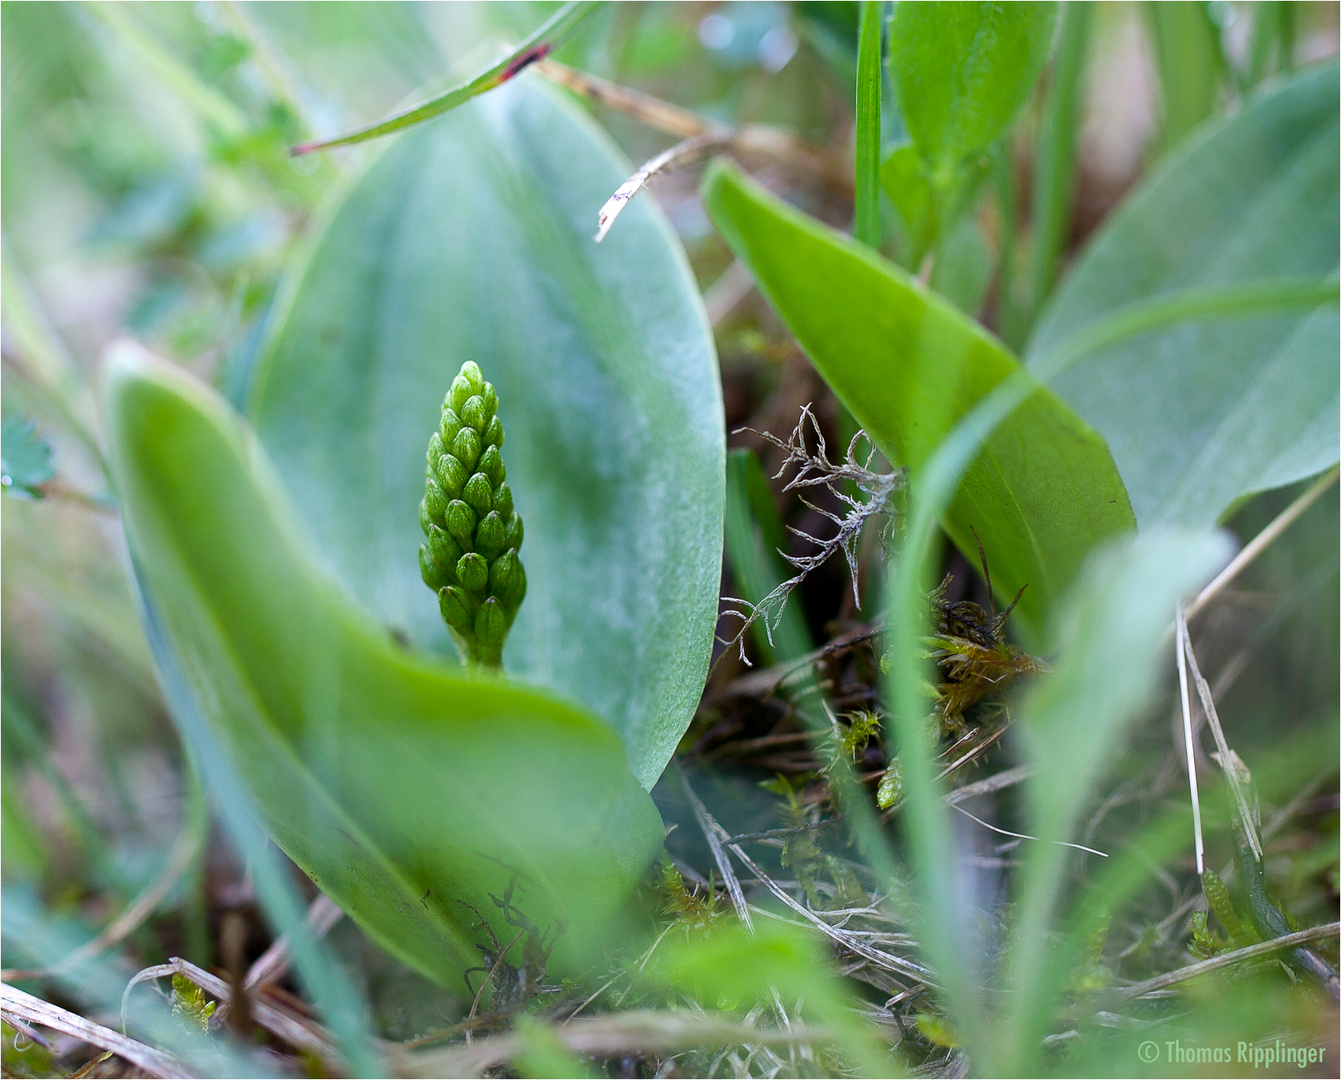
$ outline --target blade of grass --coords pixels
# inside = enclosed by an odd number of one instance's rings
[[[1163,105],[1161,149],[1165,151],[1180,142],[1190,131],[1214,112],[1223,75],[1227,67],[1220,42],[1219,29],[1212,20],[1206,3],[1147,3],[1145,7],[1149,21],[1159,75]]]
[[[858,51],[856,92],[855,207],[853,235],[858,241],[878,249],[881,238],[880,215],[880,175],[882,68],[882,3],[878,0],[864,0],[861,11]]]
[[[926,597],[932,584],[929,569],[936,519],[952,498],[960,478],[987,438],[1036,387],[1098,348],[1159,325],[1217,314],[1240,314],[1246,303],[1253,311],[1320,303],[1336,298],[1336,284],[1329,282],[1271,282],[1209,290],[1195,290],[1130,306],[1043,358],[1036,366],[1012,374],[964,416],[909,485],[907,526],[895,553],[887,603],[891,662],[886,695],[904,774],[906,827],[924,914],[922,933],[932,964],[942,974],[946,998],[970,1041],[985,1041],[983,1006],[954,916],[959,893],[948,812],[934,778],[931,747],[924,726],[925,705],[918,688],[929,675],[921,644],[926,625]]]
[[[97,17],[126,44],[140,61],[178,97],[209,125],[225,136],[238,137],[249,127],[245,113],[227,97],[201,80],[191,68],[179,60],[132,18],[119,3],[85,3],[81,9]]]
[[[1082,76],[1085,68],[1092,6],[1087,3],[1070,2],[1064,5],[1051,83],[1046,100],[1041,134],[1035,155],[1033,200],[1030,223],[1031,231],[1029,281],[1030,325],[1054,282],[1060,257],[1067,244],[1075,186],[1075,163]],[[1027,337],[1027,324],[1021,337]]]
[[[544,57],[600,6],[599,2],[574,0],[563,7],[503,59],[472,78],[415,107],[339,136],[305,142],[292,147],[290,152],[295,156],[330,148],[357,144],[404,129],[439,116],[463,103],[508,81],[528,66]]]
[[[1024,757],[1036,767],[1026,792],[1027,831],[1043,840],[1065,841],[1081,827],[1085,808],[1124,746],[1127,728],[1155,696],[1160,674],[1161,638],[1168,612],[1179,597],[1209,578],[1231,553],[1224,533],[1182,530],[1144,533],[1133,544],[1114,544],[1090,558],[1054,629],[1054,639],[1066,645],[1050,675],[1037,681],[1019,707],[1019,730]],[[1015,885],[1016,910],[1007,954],[1011,999],[984,1071],[1006,1075],[1030,1074],[1054,1008],[1049,939],[1057,923],[1061,897],[1072,868],[1072,856],[1052,844],[1030,845]]]
[[[1279,57],[1278,47],[1281,39],[1282,10],[1288,5],[1278,0],[1262,0],[1252,6],[1253,19],[1252,34],[1244,89],[1248,90],[1255,86],[1273,70],[1273,52]]]

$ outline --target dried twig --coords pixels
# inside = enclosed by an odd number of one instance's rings
[[[1022,782],[1034,774],[1032,767],[1027,765],[1021,765],[1003,771],[956,789],[945,795],[943,801],[948,805],[953,805],[979,795],[994,792]]]
[[[1334,466],[1297,498],[1246,545],[1230,563],[1187,606],[1185,617],[1190,620],[1245,568],[1252,562],[1317,500],[1341,476],[1341,466]]]
[[[176,1058],[131,1038],[6,984],[0,984],[0,1001],[5,1011],[31,1023],[69,1034],[88,1044],[114,1053],[134,1065],[149,1076],[159,1078],[189,1077],[194,1075]]]
[[[313,1024],[303,1021],[256,995],[248,1000],[250,1017],[260,1026],[295,1048],[312,1053],[337,1070],[342,1068],[342,1061],[328,1033]],[[182,975],[220,1003],[212,1021],[217,1024],[221,1021],[232,1001],[232,989],[228,983],[196,965],[177,957],[173,957],[165,964],[152,966],[137,973],[129,982],[123,994],[121,1013],[124,1027],[130,994],[140,984],[175,975]]]
[[[770,877],[736,844],[728,844],[728,848],[756,877],[776,897],[842,948],[862,957],[878,967],[904,978],[912,978],[929,985],[935,985],[929,969],[901,957],[872,948],[863,941],[846,931],[838,929],[798,902]]]
[[[826,1028],[793,1024],[785,1029],[763,1028],[682,1010],[673,1012],[633,1011],[579,1019],[568,1025],[551,1029],[554,1037],[573,1054],[609,1057],[642,1051],[663,1054],[706,1045],[804,1045],[830,1043],[836,1036]],[[469,1046],[402,1055],[397,1065],[404,1075],[415,1077],[476,1076],[513,1060],[528,1048],[524,1036],[509,1033],[478,1040]]]
[[[1237,962],[1251,959],[1325,938],[1337,936],[1341,931],[1341,922],[1332,922],[1219,955],[1192,965],[1163,974],[1133,985],[1116,989],[1112,993],[1119,999],[1138,998],[1228,966]]]
[[[728,132],[709,131],[694,136],[676,144],[648,161],[617,189],[601,208],[598,215],[598,228],[594,239],[598,244],[604,239],[624,208],[640,190],[646,186],[655,175],[670,168],[683,166],[697,160],[714,149],[730,142],[731,136]]]
[[[723,839],[728,839],[728,835],[714,819],[688,783],[688,778],[681,774],[682,785],[728,890],[731,900],[740,919],[752,935],[754,928],[741,887],[722,845]]]
[[[711,132],[726,135],[730,148],[735,152],[765,156],[820,178],[825,184],[847,195],[851,195],[854,183],[849,164],[840,157],[805,141],[785,130],[767,125],[748,124],[734,129],[726,128],[692,111],[545,58],[534,65],[534,69],[544,76],[590,100],[615,110],[683,140]]]
[[[1233,759],[1221,726],[1209,686],[1200,672],[1187,629],[1185,615],[1181,605],[1177,611],[1178,629],[1184,653],[1208,723],[1220,754],[1220,763],[1235,802],[1245,835],[1256,859],[1260,862],[1263,854],[1262,846],[1258,831],[1258,825],[1252,812],[1244,786],[1233,765]],[[1193,749],[1189,746],[1189,761]]]
[[[1196,865],[1198,876],[1204,872],[1204,847],[1195,761],[1196,749],[1192,725],[1187,675],[1186,652],[1187,625],[1184,609],[1180,601],[1175,612],[1176,632],[1176,657],[1179,682],[1189,788],[1193,814],[1194,840]]]

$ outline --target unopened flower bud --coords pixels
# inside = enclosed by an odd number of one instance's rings
[[[489,512],[492,508],[492,491],[488,479],[481,473],[476,473],[471,476],[466,484],[462,494],[462,499],[481,517]]]
[[[462,555],[456,565],[456,573],[462,587],[471,593],[483,593],[487,588],[489,576],[488,564],[483,556],[477,552],[469,552]]]
[[[480,436],[473,428],[463,427],[454,440],[451,451],[453,456],[459,459],[464,467],[469,471],[473,471],[479,458],[482,447]]]
[[[466,483],[470,475],[458,459],[450,454],[444,453],[439,457],[435,471],[439,482],[449,499],[461,498]]]
[[[460,631],[473,630],[473,621],[466,596],[458,586],[447,586],[439,591],[439,600],[440,612],[450,628]]]
[[[493,446],[486,446],[476,466],[476,471],[485,475],[491,487],[496,487],[504,480],[506,472],[499,450]]]
[[[463,500],[453,500],[446,508],[444,516],[447,531],[464,550],[473,550],[473,536],[476,523],[476,514]]]
[[[525,573],[518,554],[523,534],[521,518],[516,514],[500,449],[504,439],[496,391],[473,362],[465,363],[445,396],[438,430],[430,436],[424,498],[420,506],[420,524],[428,542],[420,548],[421,573],[426,584],[437,593],[442,615],[467,662],[487,666],[500,667],[502,648],[526,589]]]

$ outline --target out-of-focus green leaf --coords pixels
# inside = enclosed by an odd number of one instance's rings
[[[38,434],[32,422],[17,416],[5,417],[0,428],[0,487],[11,494],[24,499],[39,499],[44,495],[40,486],[55,477],[51,448]]]
[[[517,508],[525,517],[528,591],[503,653],[506,670],[579,700],[622,733],[637,777],[651,789],[697,707],[709,660],[720,576],[725,428],[712,336],[682,250],[653,200],[638,200],[625,210],[618,228],[599,247],[591,241],[598,209],[633,169],[584,116],[528,75],[396,140],[344,197],[293,272],[289,298],[256,377],[250,408],[261,437],[308,525],[323,538],[321,555],[362,605],[420,646],[449,657],[455,652],[417,565],[425,442],[437,423],[441,400],[463,360],[474,359],[497,389],[507,440],[502,450]]]
[[[1055,380],[1056,391],[1106,438],[1127,486],[1140,524],[1211,525],[1246,494],[1277,487],[1320,471],[1338,460],[1338,321],[1335,301],[1301,311],[1281,289],[1279,310],[1244,307],[1241,317],[1199,317],[1136,335],[1094,352]],[[1180,294],[1273,281],[1306,283],[1335,276],[1338,264],[1338,74],[1333,63],[1276,83],[1237,116],[1210,128],[1157,169],[1101,229],[1041,319],[1026,351],[1030,367],[1040,367],[1094,326],[1136,304],[1177,300]]]
[[[777,200],[731,167],[716,163],[705,178],[704,196],[711,218],[737,256],[743,260],[830,386],[892,462],[918,471],[958,420],[1004,379],[1020,369],[1018,361],[993,337],[896,267]],[[990,559],[994,582],[1006,599],[1025,583],[1029,585],[1018,610],[1023,627],[1037,637],[1046,614],[1094,544],[1135,525],[1121,481],[1102,440],[1049,391],[1039,387],[996,430],[968,470],[942,522],[959,547],[976,560],[975,528]]]
[[[1161,147],[1166,150],[1178,144],[1196,126],[1211,116],[1215,109],[1226,65],[1220,42],[1220,31],[1211,15],[1209,2],[1166,3],[1149,2],[1144,5],[1149,21],[1159,76],[1162,107]]]
[[[1028,96],[1048,56],[1057,15],[1056,3],[927,2],[897,5],[890,26],[891,71],[895,79],[900,108],[912,140],[928,166],[936,187],[949,188],[954,171],[966,156],[987,149],[1007,129]]]
[[[797,30],[802,38],[818,53],[842,85],[844,97],[850,99],[855,94],[860,15],[860,4],[849,0],[798,0],[793,5]]]
[[[981,308],[992,278],[994,262],[981,228],[973,217],[962,217],[944,236],[934,263],[930,280],[931,287],[967,316],[975,319]]]
[[[555,962],[569,968],[591,955],[660,842],[662,828],[654,806],[630,773],[621,743],[607,724],[543,691],[431,663],[406,652],[358,612],[311,560],[319,542],[301,531],[251,430],[212,390],[131,346],[123,346],[109,365],[107,416],[113,463],[138,576],[190,692],[249,791],[277,844],[376,939],[404,961],[446,985],[457,985],[463,968],[477,961],[475,928],[482,918],[511,940],[519,913],[541,930],[565,924]],[[514,907],[505,912],[494,900],[511,887]]]
[[[677,996],[683,994],[722,1009],[747,1010],[760,1004],[767,1009],[779,994],[793,1011],[802,1002],[808,1016],[829,1029],[846,1065],[862,1075],[876,1077],[895,1075],[900,1071],[871,1026],[863,1022],[855,1000],[834,970],[817,933],[770,920],[749,931],[742,925],[733,922],[701,934],[669,936],[637,978],[644,986]]]
[[[905,227],[907,250],[900,254],[908,267],[916,270],[935,236],[937,227],[937,209],[927,172],[916,149],[911,143],[895,148],[885,159],[881,167],[881,185],[898,211]]]
[[[1024,851],[1025,865],[1018,887],[1018,911],[1011,955],[1016,1005],[997,1045],[1005,1055],[985,1071],[1008,1075],[1030,1074],[1061,983],[1061,973],[1049,969],[1046,937],[1074,850],[1060,845],[1071,840],[1100,778],[1119,753],[1126,727],[1150,699],[1159,682],[1158,655],[1178,599],[1204,584],[1232,553],[1227,534],[1195,531],[1155,532],[1095,552],[1057,613],[1051,638],[1063,650],[1053,671],[1040,678],[1021,705],[1019,723],[1027,759],[1034,766],[1027,788],[1029,842]]]

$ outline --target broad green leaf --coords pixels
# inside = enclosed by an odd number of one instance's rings
[[[0,486],[7,492],[24,499],[40,499],[43,495],[41,486],[56,476],[51,461],[51,447],[38,435],[32,422],[17,416],[5,417],[0,430]]]
[[[450,381],[464,360],[474,359],[497,389],[507,440],[502,451],[517,506],[526,523],[527,596],[508,639],[503,661],[508,672],[577,699],[623,735],[635,773],[650,790],[692,717],[705,680],[716,616],[721,554],[725,429],[713,340],[682,251],[653,200],[636,200],[603,245],[592,243],[598,209],[632,170],[588,119],[528,74],[398,138],[336,206],[291,279],[292,295],[256,376],[249,411],[301,514],[321,542],[321,556],[364,608],[423,648],[454,658],[435,598],[420,580],[417,558],[425,447]]]
[[[437,664],[405,650],[353,606],[312,560],[321,543],[300,527],[254,434],[212,390],[130,345],[114,354],[107,377],[107,423],[116,478],[137,575],[174,654],[167,659],[180,674],[251,794],[274,841],[377,941],[424,974],[459,989],[462,968],[478,962],[481,918],[509,941],[515,934],[494,902],[513,883],[517,909],[542,930],[565,923],[555,962],[569,968],[591,955],[661,841],[661,824],[653,804],[629,771],[622,745],[608,725],[547,692]]]
[[[1242,497],[1317,473],[1338,460],[1338,321],[1335,299],[1310,310],[1287,306],[1284,289],[1279,312],[1245,308],[1240,317],[1197,318],[1136,335],[1091,354],[1053,381],[1057,392],[1107,439],[1142,527],[1163,524],[1205,525],[1217,521]],[[1259,282],[1308,282],[1335,276],[1338,264],[1338,77],[1335,63],[1269,85],[1234,118],[1209,127],[1155,170],[1095,237],[1041,319],[1026,351],[1031,368],[1046,363],[1089,329],[1133,305]]]
[[[1094,553],[1057,613],[1051,635],[1062,650],[1053,671],[1039,678],[1018,707],[1025,758],[1034,769],[1027,783],[1028,834],[1036,838],[1023,848],[1025,866],[1018,884],[1015,941],[1011,951],[1016,1007],[999,1044],[1007,1056],[985,1070],[1006,1075],[1030,1074],[1065,972],[1050,961],[1046,938],[1074,851],[1059,844],[1072,841],[1105,772],[1120,753],[1126,728],[1148,703],[1160,682],[1160,643],[1166,643],[1176,602],[1205,583],[1232,553],[1225,533],[1180,530],[1148,532],[1132,542],[1120,541]]]
[[[1001,343],[905,272],[780,201],[730,167],[718,163],[705,176],[704,197],[711,219],[738,257],[744,261],[828,384],[891,461],[918,471],[958,420],[1020,365]],[[997,429],[968,470],[942,523],[960,548],[976,562],[975,528],[982,540],[999,594],[1007,599],[1024,584],[1029,586],[1017,610],[1025,630],[1037,636],[1044,616],[1096,542],[1134,527],[1125,491],[1102,440],[1049,391],[1040,387]]]
[[[1004,133],[1027,98],[1046,61],[1057,16],[1056,3],[926,2],[896,5],[890,28],[890,64],[904,121],[937,186],[948,188],[954,171],[965,157],[986,149]]]

